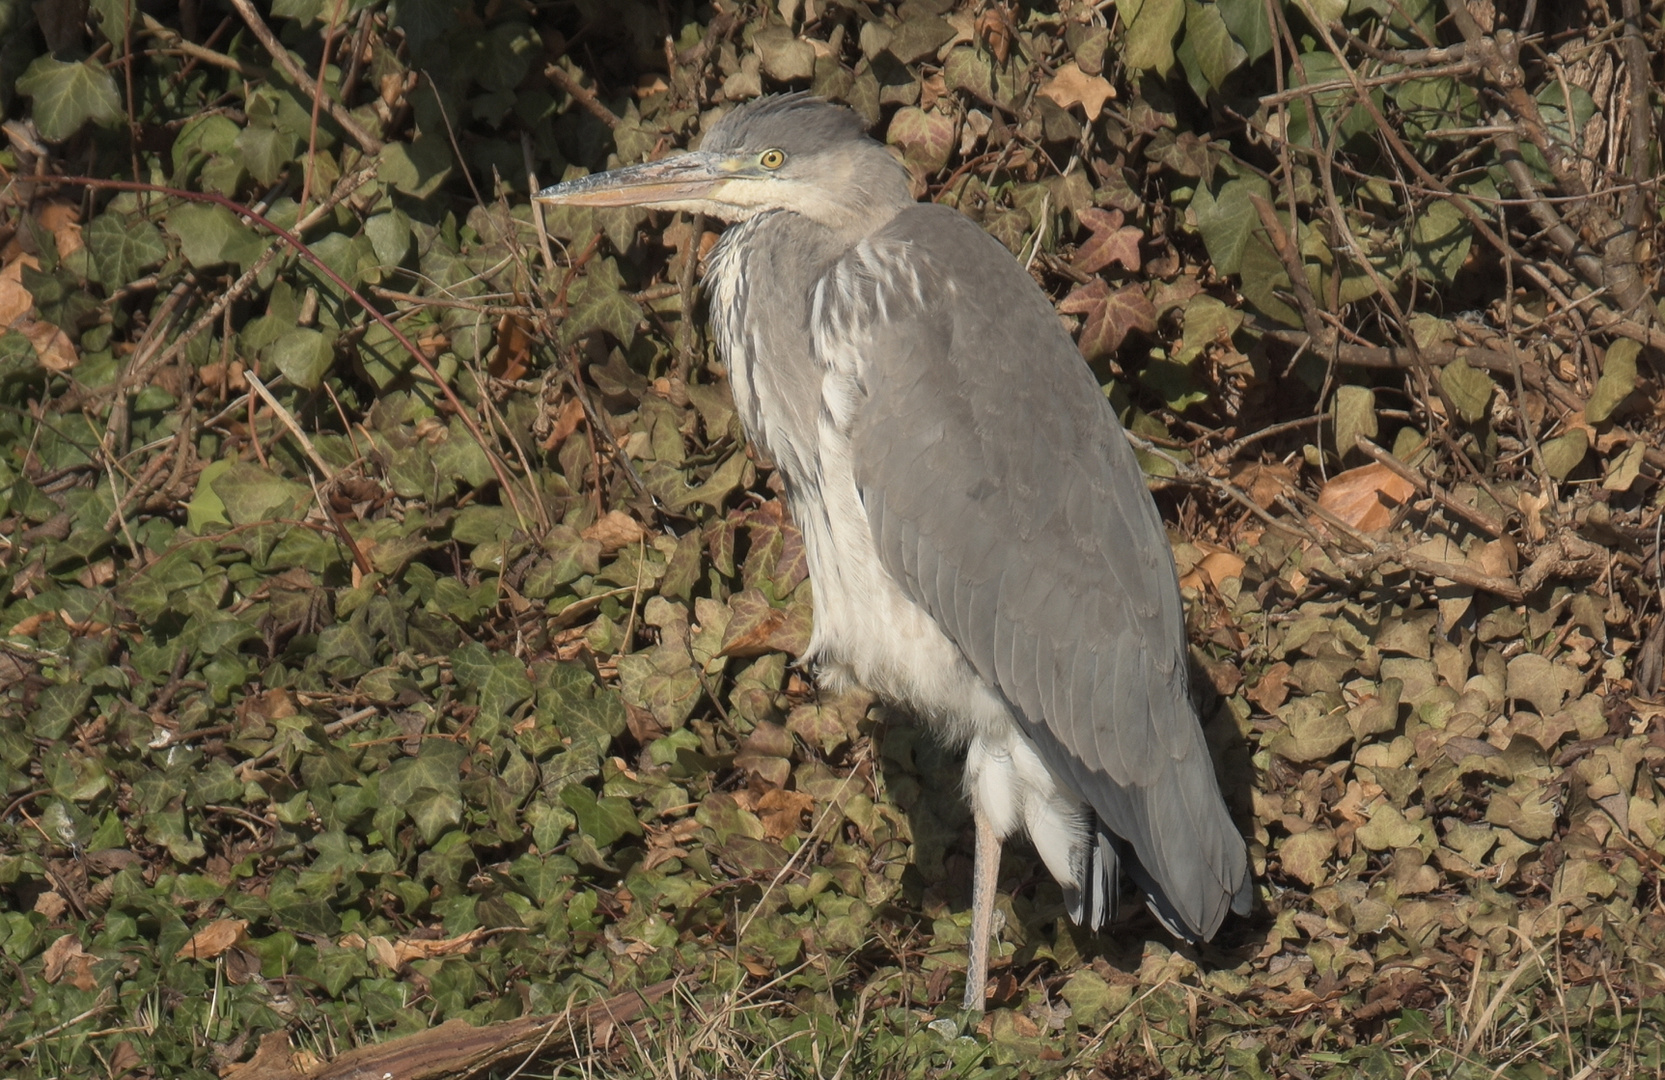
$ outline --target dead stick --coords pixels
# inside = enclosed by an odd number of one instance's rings
[[[331,115],[368,155],[379,155],[384,146],[383,141],[364,128],[344,106],[330,99],[327,94],[315,93],[310,80],[262,19],[250,0],[231,0],[232,4],[257,38],[294,84],[317,102],[322,97],[324,108],[328,109]]]

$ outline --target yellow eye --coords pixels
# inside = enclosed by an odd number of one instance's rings
[[[759,164],[764,168],[772,171],[778,169],[784,165],[786,156],[782,150],[773,148],[764,151],[758,158]]]

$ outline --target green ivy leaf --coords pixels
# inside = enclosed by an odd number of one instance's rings
[[[1467,258],[1472,242],[1472,229],[1459,210],[1447,200],[1431,202],[1416,218],[1412,228],[1412,240],[1420,271],[1425,279],[1441,285],[1451,284]]]
[[[291,517],[311,501],[311,491],[252,463],[236,462],[211,482],[211,487],[223,502],[227,516],[233,525],[245,525],[276,518]]]
[[[514,710],[533,696],[534,688],[523,662],[510,653],[494,653],[481,644],[471,642],[463,647],[453,658],[452,670],[459,684],[476,693],[482,713],[488,713],[501,720],[507,719]]]
[[[285,18],[297,21],[304,27],[317,20],[324,6],[324,0],[272,0],[271,15],[275,18]]]
[[[402,193],[422,200],[440,188],[449,176],[454,158],[443,140],[430,136],[421,136],[409,142],[388,142],[380,155],[381,167],[377,177],[393,186]]]
[[[228,154],[234,150],[237,137],[241,129],[227,117],[216,113],[197,117],[187,122],[174,142],[171,153],[173,167],[176,172],[184,168],[195,155]]]
[[[1586,406],[1585,413],[1587,419],[1593,423],[1605,423],[1637,386],[1637,369],[1636,362],[1641,350],[1640,344],[1633,339],[1621,338],[1609,346],[1603,359],[1602,374]]]
[[[446,432],[447,437],[433,448],[433,465],[440,475],[460,480],[474,487],[479,487],[491,481],[495,475],[489,457],[459,419],[453,418]],[[512,527],[516,523],[510,508],[497,508],[502,510],[508,524]]]
[[[1241,178],[1229,181],[1220,188],[1218,194],[1211,194],[1206,187],[1199,185],[1192,203],[1198,226],[1211,259],[1219,273],[1239,274],[1242,256],[1249,239],[1261,226],[1259,217],[1250,196],[1271,197],[1269,184],[1258,178]]]
[[[568,316],[562,321],[560,333],[563,341],[569,344],[596,330],[605,331],[627,348],[634,342],[637,326],[642,318],[641,308],[625,291],[615,260],[608,258],[592,264],[586,274],[575,282],[569,292]]]
[[[48,54],[37,58],[16,81],[17,91],[34,99],[33,118],[41,137],[52,142],[59,142],[74,134],[89,120],[108,127],[122,120],[121,104],[113,75],[91,61],[81,62],[59,61]]]
[[[1257,61],[1272,49],[1273,37],[1268,21],[1265,4],[1256,0],[1219,0],[1218,6],[1222,19],[1235,40],[1243,47],[1250,62]]]
[[[415,790],[405,802],[406,810],[422,835],[426,843],[432,844],[448,829],[460,823],[465,803],[455,789],[439,790],[423,787]]]
[[[1185,23],[1186,41],[1190,46],[1199,72],[1214,89],[1222,88],[1227,77],[1247,60],[1247,52],[1232,37],[1217,3],[1200,3],[1196,0],[1185,0]]]
[[[273,183],[293,158],[297,147],[296,136],[275,126],[250,123],[236,138],[236,149],[243,165],[256,180],[264,185]]]
[[[262,351],[263,356],[273,361],[292,384],[306,390],[316,389],[334,360],[334,335],[306,327],[297,327],[284,334]]]
[[[1173,41],[1185,18],[1185,0],[1146,0],[1137,6],[1137,13],[1128,17],[1121,59],[1129,66],[1137,70],[1153,70],[1164,78],[1172,68],[1175,58]]]
[[[1586,432],[1581,428],[1574,428],[1562,435],[1541,443],[1541,450],[1546,470],[1555,481],[1563,481],[1583,461],[1589,446]]]
[[[1466,423],[1477,423],[1486,417],[1495,385],[1488,372],[1473,368],[1459,357],[1440,372],[1440,385]]]
[[[245,266],[253,262],[263,250],[264,244],[253,226],[243,224],[236,215],[223,206],[189,203],[173,209],[166,218],[167,230],[179,239],[186,259],[199,269],[230,262]]]
[[[1344,458],[1355,450],[1357,437],[1362,436],[1371,440],[1379,433],[1374,396],[1370,388],[1358,386],[1341,386],[1336,393],[1334,407],[1335,438],[1338,454]]]
[[[604,848],[626,835],[643,836],[643,830],[627,799],[616,796],[606,796],[599,798],[587,788],[576,784],[569,784],[561,790],[560,799],[575,815],[580,832],[591,839],[598,848]]]
[[[119,50],[124,46],[134,7],[130,0],[92,0],[90,6],[98,21],[100,31],[106,39]]]
[[[365,221],[364,230],[382,267],[389,268],[397,266],[402,262],[409,250],[412,236],[410,219],[397,209],[385,213],[374,215]]]
[[[143,270],[162,261],[167,255],[166,246],[156,226],[141,218],[129,219],[117,213],[104,213],[93,219],[83,233],[84,242],[91,253],[97,280],[107,288],[114,288],[135,280]]]

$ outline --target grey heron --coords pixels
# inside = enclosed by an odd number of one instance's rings
[[[806,541],[815,616],[809,654],[824,685],[858,684],[914,711],[967,752],[964,780],[976,827],[966,1009],[983,1009],[1002,840],[1023,830],[1062,889],[1070,918],[1097,930],[1110,917],[1124,866],[1168,930],[1187,940],[1212,938],[1228,908],[1247,914],[1252,890],[1244,843],[1225,806],[1190,695],[1183,609],[1170,547],[1156,507],[1112,409],[1041,289],[1007,249],[955,209],[914,202],[904,169],[849,110],[799,93],[755,100],[732,110],[709,129],[699,150],[558,184],[535,195],[546,202],[602,207],[632,205],[702,212],[731,223],[707,261],[710,316],[746,432],[781,469],[789,507]]]

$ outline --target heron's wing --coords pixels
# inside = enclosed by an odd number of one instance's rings
[[[1121,428],[1046,299],[999,243],[954,211],[924,205],[905,212],[831,270],[813,321],[820,350],[851,375],[845,403],[855,478],[882,562],[909,598],[931,613],[977,671],[1011,702],[1045,761],[1087,799],[1111,830],[1129,842],[1181,925],[1209,937],[1234,899],[1248,901],[1245,847],[1223,804],[1189,694],[1183,614],[1165,532]]]

